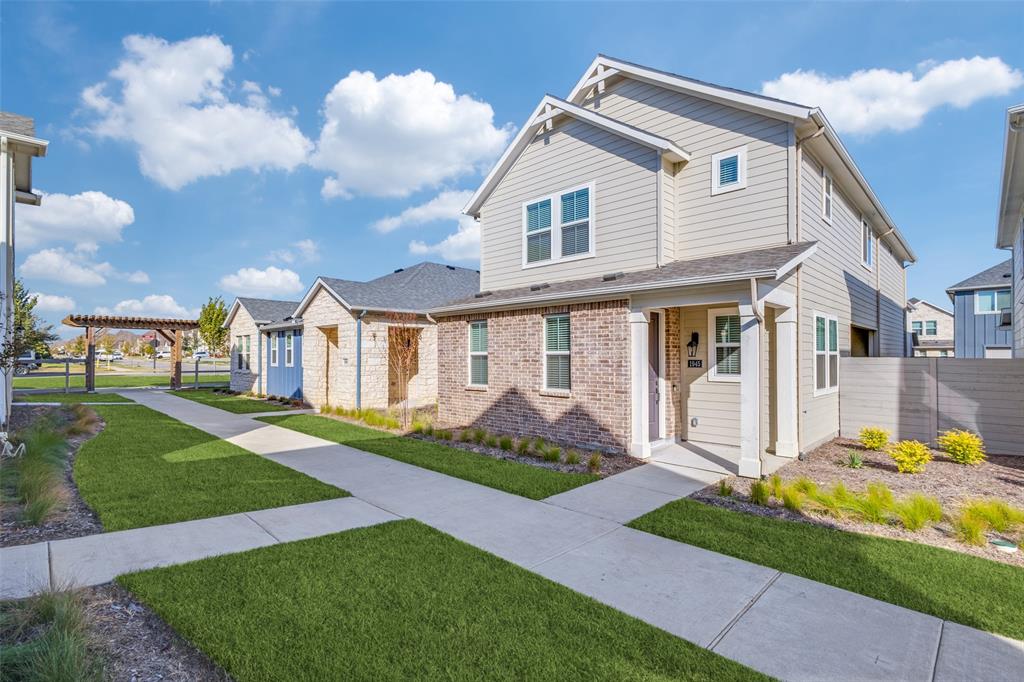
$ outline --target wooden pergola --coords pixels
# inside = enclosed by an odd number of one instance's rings
[[[96,359],[95,344],[97,334],[107,329],[137,329],[152,330],[167,341],[171,346],[171,365],[170,388],[175,389],[181,388],[182,335],[184,331],[199,329],[199,320],[175,319],[148,317],[70,314],[63,320],[63,324],[74,327],[84,328],[87,346],[86,359],[86,389],[89,393],[95,390],[95,363]]]

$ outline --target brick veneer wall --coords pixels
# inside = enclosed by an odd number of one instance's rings
[[[473,426],[518,436],[536,436],[584,448],[600,448],[612,451],[627,451],[630,437],[630,342],[627,301],[621,300],[438,318],[438,383],[439,421],[452,427]],[[571,391],[565,396],[543,390],[543,339],[544,315],[569,312],[571,323]],[[488,319],[489,385],[484,389],[468,388],[468,321]]]

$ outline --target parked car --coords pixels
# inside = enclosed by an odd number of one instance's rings
[[[123,354],[119,351],[115,351],[111,353],[107,353],[101,352],[96,355],[97,359],[101,361],[119,361],[124,359]]]
[[[13,373],[17,376],[24,376],[28,374],[32,371],[38,370],[42,365],[38,360],[35,351],[30,350],[17,357]]]
[[[206,359],[210,357],[208,352],[204,351],[197,351],[192,354],[192,359],[196,361]]]
[[[160,350],[155,353],[155,359],[163,359],[171,357],[171,352],[168,350]]]

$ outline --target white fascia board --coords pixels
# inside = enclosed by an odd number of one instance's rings
[[[807,119],[812,109],[801,105],[779,101],[740,91],[671,74],[615,59],[599,54],[571,92],[568,99],[577,105],[581,102],[595,82],[597,67],[602,66],[607,70],[614,70],[616,75],[622,75],[646,82],[703,98],[709,99],[784,120]]]
[[[234,318],[241,306],[240,300],[237,296],[229,310],[225,320],[222,324],[222,328],[229,328]]]
[[[672,162],[689,162],[690,154],[667,139],[627,125],[608,117],[570,103],[550,95],[545,95],[531,116],[465,207],[463,213],[476,218],[483,204],[531,141],[540,127],[557,116],[564,115],[583,121],[598,128],[656,150],[660,151]]]
[[[341,304],[347,311],[351,311],[352,307],[336,292],[323,281],[323,279],[318,277],[300,302],[296,309],[292,314],[292,317],[300,317],[311,302],[316,293],[321,289],[327,291],[329,295]]]
[[[1001,249],[1012,248],[1019,219],[1021,207],[1024,202],[1024,130],[1013,130],[1014,123],[1018,126],[1024,126],[1024,104],[1008,108],[1007,115],[1000,197],[998,211],[996,247]]]
[[[49,141],[3,130],[0,130],[0,136],[7,147],[14,147],[15,151],[31,154],[33,156],[42,157],[46,155]]]
[[[816,253],[819,244],[815,243],[814,244],[775,270],[774,279],[780,279],[797,266],[799,265]]]

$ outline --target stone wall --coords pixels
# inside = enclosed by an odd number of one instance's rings
[[[232,390],[241,391],[257,391],[260,373],[263,369],[265,377],[265,358],[263,358],[263,367],[260,367],[260,359],[259,346],[261,336],[252,317],[244,307],[240,306],[230,325],[231,370],[230,375],[230,386]],[[250,336],[250,370],[238,369],[238,355],[237,338],[239,336]]]
[[[627,301],[620,300],[439,318],[437,334],[439,421],[451,427],[477,426],[504,434],[537,436],[583,448],[599,448],[620,452],[628,450],[630,431],[630,343]],[[544,315],[569,312],[571,324],[571,391],[564,393],[543,390],[544,352]],[[468,387],[468,321],[488,319],[489,382],[487,388]]]

